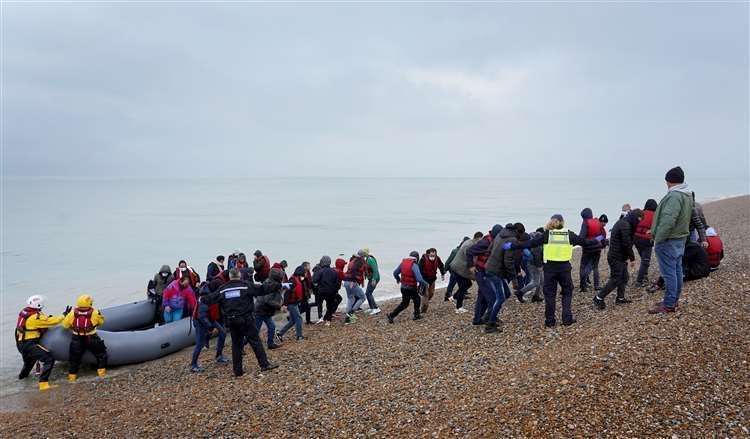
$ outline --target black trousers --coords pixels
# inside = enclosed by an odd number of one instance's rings
[[[315,305],[317,309],[318,316],[318,320],[319,319],[323,318],[323,306],[324,300],[323,296],[319,293],[314,294],[315,301]]]
[[[23,361],[23,366],[19,374],[18,378],[23,379],[28,376],[37,361],[43,364],[39,380],[41,382],[48,382],[52,371],[55,361],[50,352],[44,347],[39,344],[39,339],[17,342],[17,350],[21,353]]]
[[[335,313],[343,299],[341,295],[337,293],[331,294],[325,296],[326,311],[324,317],[324,321],[331,321],[334,313]]]
[[[262,368],[267,367],[269,364],[265,351],[262,345],[254,322],[254,318],[252,314],[245,315],[247,316],[227,318],[228,327],[232,338],[232,362],[234,375],[238,377],[243,375],[243,365],[242,360],[244,343],[249,344],[253,350],[259,365]]]
[[[451,278],[456,280],[458,287],[457,293],[453,296],[455,301],[456,308],[462,308],[466,295],[467,291],[471,288],[472,284],[471,280],[459,275],[455,273],[451,273]]]
[[[414,316],[417,317],[420,315],[420,311],[421,299],[419,293],[419,289],[416,287],[409,287],[401,286],[402,301],[390,314],[391,318],[395,318],[400,313],[407,308],[413,299],[414,305]]]
[[[605,298],[612,290],[617,289],[617,298],[625,298],[625,290],[629,280],[629,276],[627,262],[607,259],[610,269],[610,278],[598,295],[601,299]]]
[[[572,309],[572,298],[574,286],[572,281],[570,264],[565,263],[557,266],[544,265],[544,281],[543,288],[545,303],[545,324],[553,326],[556,322],[556,303],[558,284],[561,288],[562,304],[562,317],[563,323],[567,323],[572,322],[573,318]]]
[[[303,301],[299,303],[299,309],[300,313],[304,313],[305,317],[305,322],[307,323],[311,323],[311,311],[312,309],[308,301],[308,300],[303,299]]]
[[[93,354],[96,360],[97,365],[97,369],[107,368],[107,350],[105,344],[98,335],[94,334],[95,335],[85,336],[73,335],[69,347],[69,374],[77,374],[79,370],[82,358],[87,350]]]

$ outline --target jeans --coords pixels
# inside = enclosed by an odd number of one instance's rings
[[[495,274],[488,273],[484,275],[486,284],[489,289],[489,298],[495,299],[487,305],[490,309],[489,316],[487,323],[490,324],[495,324],[497,321],[497,316],[506,298],[506,293],[510,295],[510,288],[506,280]]]
[[[374,298],[373,293],[379,281],[371,279],[368,282],[367,287],[365,293],[367,302],[370,309],[377,309],[378,306]]]
[[[485,272],[478,269],[475,274],[478,290],[477,299],[475,304],[473,324],[478,324],[483,323],[483,318],[490,305],[494,303],[495,297],[493,292],[492,294],[492,287],[488,285]]]
[[[172,309],[171,311],[167,311],[165,310],[163,314],[165,323],[168,323],[182,319],[183,311],[183,309]]]
[[[673,239],[656,244],[654,248],[658,261],[661,274],[664,279],[665,287],[665,291],[663,303],[665,307],[673,308],[677,305],[683,286],[683,274],[682,259],[685,249],[685,238]]]
[[[290,320],[283,326],[279,333],[280,336],[283,336],[293,325],[295,328],[296,336],[298,339],[303,337],[303,331],[302,318],[300,313],[298,304],[288,304],[287,309],[289,313]]]
[[[595,289],[599,288],[600,284],[599,265],[601,251],[597,251],[593,252],[586,252],[582,253],[580,265],[580,285],[581,289],[586,288],[588,283],[588,277],[593,271],[593,284]]]
[[[453,295],[453,291],[456,286],[458,282],[458,278],[456,274],[450,271],[450,275],[448,284],[445,293],[445,300],[447,300]]]
[[[640,265],[637,276],[636,282],[640,283],[648,279],[648,272],[652,255],[653,248],[653,244],[649,241],[640,239],[635,239],[635,245],[640,257]]]
[[[542,287],[542,267],[538,267],[530,264],[528,264],[526,273],[529,280],[527,284],[520,291],[521,294],[524,294],[532,290],[535,290],[534,297],[541,297]]]
[[[628,267],[628,262],[617,260],[608,260],[610,271],[610,278],[601,291],[597,295],[598,298],[603,299],[613,290],[617,287],[617,298],[621,299],[625,297],[625,289],[628,283],[629,278]]]
[[[414,316],[419,318],[420,314],[420,309],[421,301],[418,287],[401,286],[402,301],[390,314],[391,318],[395,318],[398,314],[407,308],[413,299],[414,305]]]
[[[255,315],[255,327],[259,334],[260,334],[261,325],[265,322],[267,331],[267,346],[271,346],[275,344],[274,342],[274,338],[276,331],[276,326],[273,320],[272,316],[267,316]]]
[[[347,281],[343,283],[347,294],[347,300],[348,300],[346,313],[349,314],[353,313],[353,311],[357,309],[364,303],[365,299],[365,295],[360,285],[353,281]]]
[[[573,319],[572,308],[573,285],[570,264],[566,264],[562,266],[551,266],[547,263],[544,268],[544,281],[545,317],[545,324],[552,326],[556,324],[556,302],[558,283],[561,287],[562,303],[562,317],[563,323],[572,323]]]
[[[199,355],[209,339],[210,338],[209,329],[205,327],[196,321],[194,321],[195,335],[196,344],[192,355],[191,366],[198,366],[198,361]],[[226,332],[222,327],[219,330],[216,354],[216,358],[222,357],[223,348],[225,344]]]

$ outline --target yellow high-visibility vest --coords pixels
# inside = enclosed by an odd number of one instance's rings
[[[573,252],[573,247],[570,243],[569,233],[567,229],[561,229],[557,230],[549,230],[548,235],[548,243],[544,244],[543,251],[544,262],[567,262],[572,258]]]

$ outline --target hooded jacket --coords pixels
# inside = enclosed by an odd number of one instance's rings
[[[180,281],[176,279],[164,290],[163,295],[162,307],[166,307],[168,306],[173,309],[186,309],[187,311],[182,315],[186,315],[193,311],[196,305],[196,302],[194,290],[189,286],[183,289],[180,284]]]
[[[655,200],[649,198],[644,207],[643,214],[643,218],[636,227],[635,234],[635,238],[638,243],[638,245],[649,244],[653,237],[651,233],[651,228],[653,224],[654,213],[658,206]]]
[[[604,232],[604,225],[597,219],[593,217],[593,211],[589,208],[584,208],[581,212],[582,222],[581,229],[579,235],[582,239],[587,239],[589,234],[589,223],[593,221],[599,224],[602,229],[602,232]],[[581,247],[584,253],[594,253],[602,251],[602,246],[599,242],[598,244]],[[596,236],[591,237],[595,238]]]
[[[476,266],[477,269],[481,270],[485,270],[486,266],[486,262],[489,257],[493,240],[503,229],[502,225],[496,224],[491,230],[489,235],[486,235],[474,245],[468,249],[466,254],[468,267]]]
[[[255,280],[259,282],[265,281],[268,277],[270,272],[271,266],[269,258],[265,255],[261,255],[253,260],[253,266],[255,273]]]
[[[503,250],[503,245],[507,242],[516,243],[518,241],[516,232],[504,227],[493,239],[489,257],[486,264],[485,271],[490,274],[508,279],[516,274],[515,261],[515,252],[512,250]]]
[[[610,235],[610,247],[607,255],[608,261],[635,261],[635,256],[633,250],[633,238],[636,227],[638,223],[638,218],[632,212],[627,214],[624,218],[618,220],[612,229]]]
[[[157,274],[156,273],[153,279],[154,290],[157,295],[162,296],[163,292],[167,287],[174,279],[171,269],[168,265],[163,265]]]
[[[470,239],[464,242],[459,248],[454,258],[449,265],[450,271],[466,279],[474,279],[475,277],[473,273],[469,270],[467,253],[468,249],[472,247],[479,242],[483,238],[479,238],[475,239]]]
[[[689,235],[690,229],[690,225],[694,210],[694,205],[691,191],[686,184],[680,184],[669,189],[667,193],[659,203],[655,213],[651,231],[655,244],[674,239],[686,239]]]
[[[330,261],[329,259],[327,265],[321,265],[319,270],[313,275],[313,283],[317,288],[319,293],[324,297],[330,297],[336,295],[340,289],[342,281],[337,271],[330,267]]]

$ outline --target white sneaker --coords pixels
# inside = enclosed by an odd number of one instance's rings
[[[371,315],[373,314],[373,310],[371,309],[369,309],[365,311],[366,316],[367,315]]]
[[[449,302],[454,303],[455,303],[455,298],[454,300],[453,296],[450,296],[448,300]]]
[[[376,315],[380,313],[382,311],[378,308],[376,308],[371,310],[370,311],[370,315]]]
[[[455,313],[458,314],[467,313],[468,311],[468,310],[462,307],[460,308],[455,309]]]
[[[322,318],[321,318],[315,323],[316,325],[324,323],[324,319]]]

